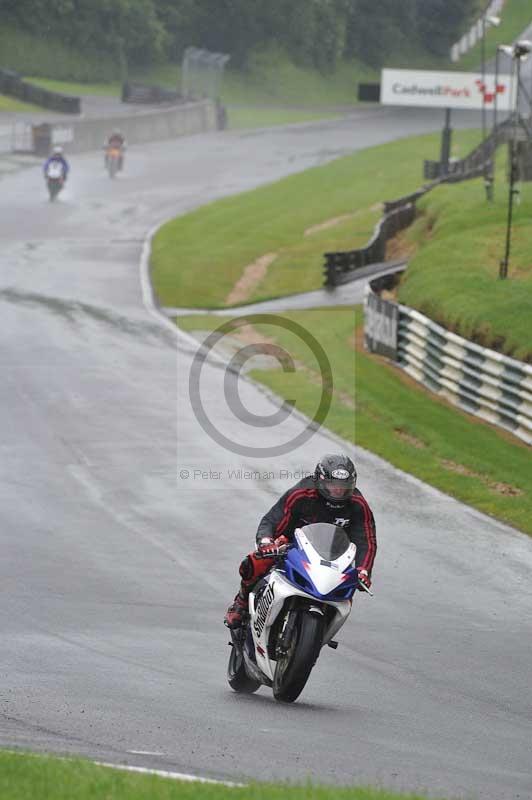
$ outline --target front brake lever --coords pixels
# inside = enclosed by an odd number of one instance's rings
[[[374,597],[374,593],[370,591],[370,589],[361,581],[358,582],[358,586],[359,590],[360,588],[362,589],[371,596]]]

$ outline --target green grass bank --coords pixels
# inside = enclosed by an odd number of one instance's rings
[[[84,760],[65,760],[49,757],[0,752],[0,796],[6,800],[92,800],[179,800],[424,800],[420,795],[398,794],[370,789],[278,785],[272,784],[251,784],[238,788],[192,782],[183,782],[151,775],[137,774],[99,766]]]
[[[276,297],[321,286],[324,251],[358,247],[366,242],[381,211],[379,200],[401,196],[417,188],[423,158],[435,154],[439,137],[430,135],[373,148],[239,196],[224,199],[164,225],[154,241],[152,265],[156,291],[164,306],[218,307]],[[286,314],[317,335],[333,365],[336,392],[325,425],[343,437],[371,450],[396,466],[485,513],[532,534],[532,462],[529,448],[508,434],[468,416],[423,389],[394,366],[363,351],[360,309],[358,313],[356,335],[352,309],[326,309]],[[420,215],[412,227],[391,243],[391,250],[408,253],[411,264],[398,290],[400,299],[466,336],[524,359],[532,354],[532,263],[531,189],[527,183],[522,187],[521,202],[516,210],[511,268],[507,282],[498,280],[498,265],[504,245],[507,193],[504,153],[501,149],[497,163],[495,203],[487,204],[482,180],[435,188],[420,203]],[[311,357],[297,340],[289,342],[285,331],[261,331],[293,354],[302,368],[291,376],[280,370],[262,371],[254,376],[284,398],[298,397],[298,408],[311,417],[319,403],[320,379]],[[267,253],[270,264],[244,297],[234,293],[242,276]],[[220,325],[220,317],[179,317],[178,324],[189,330],[209,330]],[[455,141],[455,151],[464,156],[479,139],[476,131],[464,131]],[[198,286],[196,275],[205,276]]]
[[[255,285],[247,300],[251,302],[317,288],[322,285],[323,253],[329,249],[350,249],[364,245],[381,213],[381,201],[396,198],[421,186],[422,158],[433,158],[438,151],[440,137],[433,135],[404,140],[366,150],[246,193],[218,201],[167,223],[155,236],[151,261],[154,286],[162,305],[211,308],[223,307],[229,294],[247,266],[266,254],[276,254],[276,258],[261,281]],[[462,131],[455,137],[455,153],[463,157],[478,141],[478,131]],[[206,278],[198,286],[197,274]],[[304,249],[304,258],[296,251]]]
[[[226,70],[220,92],[223,104],[241,106],[311,110],[355,105],[357,101],[358,82],[378,80],[379,72],[360,62],[341,62],[333,73],[324,75],[316,69],[306,68],[293,64],[285,53],[279,49],[272,48],[255,53],[246,71]],[[78,51],[65,45],[46,34],[41,37],[5,26],[0,33],[0,46],[4,66],[19,72],[45,87],[70,94],[119,94],[119,70],[116,60],[105,54]],[[181,85],[181,65],[173,63],[164,63],[145,69],[130,69],[130,79],[175,89]]]
[[[9,96],[0,95],[0,112],[20,113],[25,112],[43,111],[40,107],[25,103]]]
[[[218,201],[167,223],[153,239],[152,274],[156,292],[163,306],[214,308],[258,301],[321,287],[324,252],[353,249],[365,245],[382,212],[380,202],[409,193],[421,184],[420,176],[423,158],[433,156],[438,146],[438,136],[424,136],[372,148],[244,194]],[[495,201],[487,204],[481,179],[437,188],[420,201],[418,220],[396,243],[412,258],[399,289],[399,299],[461,335],[522,360],[532,360],[532,225],[532,187],[523,183],[514,215],[510,269],[507,281],[498,280],[499,261],[504,253],[507,215],[506,149],[500,148],[497,161]],[[463,131],[455,140],[455,152],[464,156],[479,138],[476,131]],[[246,272],[252,275],[246,291],[238,291],[239,281]],[[260,265],[266,256],[268,268]],[[197,275],[205,276],[198,284]]]
[[[114,96],[119,97],[121,94],[121,86],[118,81],[99,83],[79,82],[50,79],[33,76],[27,76],[26,80],[40,87],[63,94],[73,96],[93,95],[106,96]]]
[[[335,71],[324,75],[315,69],[295,65],[282,50],[275,48],[259,50],[252,57],[246,71],[237,71],[230,68],[225,70],[220,92],[223,103],[228,105],[300,108],[306,109],[331,108],[338,106],[352,106],[357,103],[358,82],[378,81],[380,72],[359,61],[340,62]],[[179,64],[167,63],[142,71],[132,72],[133,78],[171,88],[181,85],[181,69]]]
[[[393,465],[489,515],[532,535],[532,461],[529,448],[500,430],[476,420],[424,390],[395,366],[364,351],[362,344],[362,310],[337,307],[283,313],[283,317],[296,321],[315,336],[326,352],[332,368],[334,388],[330,410],[324,425],[340,436],[377,454]],[[288,331],[271,326],[258,326],[259,341],[273,341],[291,354],[298,367],[293,374],[277,369],[253,371],[251,376],[285,398],[297,398],[297,409],[312,418],[318,406],[322,389],[318,365],[305,344]],[[179,326],[189,331],[209,331],[218,327],[224,320],[213,315],[195,315],[176,319]]]
[[[403,238],[418,250],[410,261],[399,288],[398,297],[401,302],[417,309],[445,327],[486,347],[494,348],[520,360],[532,362],[532,197],[532,186],[528,183],[520,184],[519,202],[514,211],[508,279],[499,280],[499,263],[504,254],[507,223],[508,193],[506,147],[498,150],[494,203],[486,203],[482,179],[454,185],[443,186],[428,194],[418,205],[420,216]]]

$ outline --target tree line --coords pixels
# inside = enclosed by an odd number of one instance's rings
[[[168,59],[179,62],[185,47],[190,45],[230,54],[232,66],[245,68],[252,53],[262,46],[278,45],[287,51],[296,63],[316,67],[325,72],[334,69],[340,59],[357,58],[375,67],[385,64],[401,42],[421,48],[434,55],[443,55],[466,28],[478,6],[477,0],[329,0],[0,0],[2,19],[32,33],[61,41],[84,52],[106,53],[118,61],[124,57],[130,66],[141,66]]]

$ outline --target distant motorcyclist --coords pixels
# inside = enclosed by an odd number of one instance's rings
[[[114,149],[118,149],[120,152],[118,167],[119,170],[122,170],[124,165],[124,154],[127,147],[127,142],[124,135],[120,129],[114,128],[104,145],[105,155],[105,166],[108,167],[108,158],[109,150]]]
[[[304,478],[282,495],[261,520],[256,535],[257,547],[240,564],[241,587],[224,617],[224,622],[230,629],[240,626],[248,605],[248,596],[254,585],[275,563],[274,557],[293,540],[296,528],[312,523],[325,522],[344,528],[349,538],[357,547],[355,565],[358,571],[359,579],[368,589],[371,585],[371,575],[377,548],[374,517],[368,503],[356,486],[357,473],[354,464],[346,455],[324,455],[316,466],[313,476]]]
[[[50,165],[53,164],[60,164],[62,168],[64,182],[66,181],[70,170],[69,164],[64,155],[63,148],[60,146],[55,146],[50,157],[46,161],[43,168],[45,178],[47,178]]]

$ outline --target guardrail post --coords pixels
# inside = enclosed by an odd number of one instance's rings
[[[447,174],[449,167],[450,154],[451,150],[452,133],[452,129],[450,124],[451,120],[451,108],[445,108],[445,120],[444,127],[442,131],[440,157],[441,173]]]

